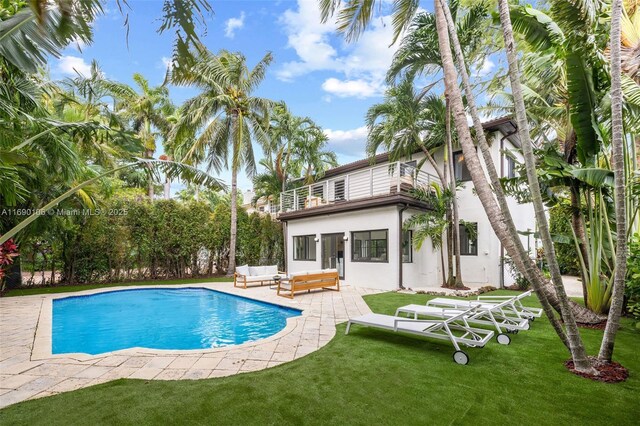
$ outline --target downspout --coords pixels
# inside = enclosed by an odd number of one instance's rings
[[[288,232],[287,221],[282,221],[283,231],[283,251],[284,249],[283,258],[283,263],[284,269],[282,270],[286,272],[288,271],[287,267],[288,261],[288,248],[287,250]]]
[[[500,271],[499,288],[504,290],[505,286],[505,274],[504,247],[501,241],[500,243]],[[501,157],[500,166],[500,177],[503,178],[504,176],[504,140],[507,136],[506,135],[500,139],[500,159]]]
[[[399,207],[398,214],[398,248],[399,246],[398,252],[399,256],[398,279],[399,289],[405,289],[403,282],[403,262],[402,258],[403,252],[402,242],[403,228],[403,212],[409,208],[408,204],[406,204],[400,208]]]
[[[503,136],[500,140],[500,155],[501,159],[500,164],[500,177],[503,178],[504,176],[504,140],[513,135],[517,134],[517,127],[514,125],[515,130]],[[505,275],[504,246],[500,241],[500,277],[499,288],[504,290],[505,286]]]

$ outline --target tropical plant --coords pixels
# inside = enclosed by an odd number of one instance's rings
[[[620,318],[622,314],[625,287],[627,252],[627,193],[625,187],[626,183],[625,152],[623,121],[622,68],[621,47],[621,23],[623,11],[623,0],[613,0],[611,7],[611,33],[610,37],[611,53],[610,57],[611,69],[611,125],[612,169],[614,173],[614,206],[616,226],[615,261],[610,309],[598,357],[602,361],[611,363],[616,335],[618,330]]]
[[[217,189],[224,189],[225,185],[219,180],[200,170],[186,164],[170,161],[142,159],[138,159],[137,161],[119,166],[113,169],[106,171],[78,184],[38,209],[33,213],[5,233],[0,238],[0,244],[13,237],[33,222],[40,217],[40,211],[46,212],[55,207],[63,201],[79,192],[84,188],[124,169],[136,167],[145,167],[151,173],[153,173],[155,178],[159,178],[159,173],[183,179],[197,185],[201,185]]]
[[[295,165],[295,159],[296,151],[294,147],[303,138],[305,134],[315,127],[315,123],[308,117],[300,117],[293,115],[284,102],[278,102],[273,107],[271,113],[270,122],[268,130],[269,140],[265,147],[266,160],[269,169],[273,169],[279,179],[282,192],[287,187],[290,175],[297,177],[296,173],[292,170]]]
[[[430,239],[433,250],[439,250],[441,259],[443,286],[448,285],[448,278],[445,272],[445,265],[443,245],[444,240],[444,236],[450,224],[448,217],[448,212],[453,195],[448,188],[443,189],[439,184],[432,183],[428,189],[420,188],[414,189],[412,195],[422,201],[429,203],[432,209],[412,216],[404,222],[403,227],[406,231],[410,229],[414,230],[413,237],[416,249],[420,250],[424,242],[428,239]]]
[[[62,49],[75,40],[87,43],[92,40],[92,29],[91,24],[99,14],[103,13],[102,3],[98,0],[59,0],[55,1],[43,0],[27,2],[15,0],[3,1],[0,10],[0,56],[16,67],[27,72],[36,72],[39,67],[45,65],[48,55],[58,57]]]
[[[256,169],[252,141],[256,141],[264,147],[268,144],[267,130],[269,123],[269,112],[273,105],[272,101],[252,95],[264,78],[267,68],[272,61],[272,55],[268,52],[251,71],[243,55],[222,50],[216,56],[207,51],[199,53],[195,62],[191,68],[173,73],[170,77],[175,84],[194,87],[201,90],[200,94],[186,101],[183,105],[183,116],[172,135],[182,142],[188,136],[200,130],[199,136],[194,140],[186,139],[191,146],[186,150],[185,161],[189,161],[206,156],[207,169],[219,171],[228,166],[232,172],[231,187],[230,248],[227,274],[232,274],[235,269],[235,261],[237,222],[237,175],[243,165],[248,175],[252,176]]]
[[[451,16],[445,1],[435,1],[435,7],[439,46],[442,59],[445,81],[445,90],[450,102],[458,135],[475,188],[493,228],[508,254],[512,257],[522,272],[531,282],[537,292],[545,311],[558,335],[571,352],[578,370],[591,371],[583,346],[579,337],[573,316],[561,283],[554,277],[556,285],[552,288],[526,254],[513,223],[503,191],[484,136],[468,75],[464,59]],[[338,12],[341,23],[340,28],[356,35],[366,24],[371,15],[366,9],[362,9],[363,2],[353,2]],[[472,115],[480,150],[484,158],[493,187],[488,182],[481,165],[469,131],[462,96],[457,83],[458,75],[454,65],[449,36],[453,39],[456,56],[459,65],[469,109]],[[407,1],[394,3],[395,16],[401,16],[393,23],[397,34],[407,25],[408,19],[403,20],[402,15],[409,11],[409,19],[415,10],[415,3]],[[325,20],[338,10],[339,1],[321,1],[323,16]],[[561,326],[551,307],[550,302],[554,302],[568,324],[568,334]],[[531,168],[531,152],[526,152],[527,169]],[[512,40],[508,40],[508,53],[513,50],[516,43]],[[518,113],[518,124],[520,129],[522,116]],[[509,56],[509,64],[513,64],[514,56]],[[373,2],[365,2],[369,8]]]
[[[4,58],[19,68],[32,72],[46,63],[47,55],[58,57],[62,49],[72,41],[79,40],[86,43],[92,41],[92,24],[98,16],[105,12],[101,0],[33,0],[28,2],[20,0],[8,0],[3,3],[3,8],[0,13],[0,53]],[[175,35],[172,52],[172,65],[184,67],[193,62],[193,50],[202,50],[197,28],[206,26],[205,13],[213,12],[208,0],[163,0],[162,15],[158,32],[173,31]],[[132,7],[126,0],[116,0],[116,4],[124,19],[124,24],[128,37],[129,27],[128,10]]]
[[[19,252],[18,247],[14,240],[10,239],[0,245],[0,282],[2,285],[0,288],[0,293],[4,288],[4,279],[6,272],[9,268],[14,262],[15,258],[19,256]]]
[[[439,52],[435,17],[434,13],[420,12],[413,18],[405,36],[401,39],[400,44],[387,73],[387,80],[391,81],[399,77],[412,79],[417,76],[428,75],[433,78],[441,70],[442,64]],[[451,12],[465,57],[469,63],[481,67],[485,59],[495,48],[495,43],[490,43],[495,31],[491,30],[491,20],[487,1],[474,2],[469,8],[463,8],[458,0],[450,1]],[[427,88],[431,89],[440,79],[434,79]]]
[[[448,140],[447,109],[442,99],[434,95],[423,95],[416,93],[412,80],[406,79],[388,89],[383,103],[373,105],[367,112],[366,120],[369,131],[367,142],[367,153],[372,159],[381,146],[390,152],[392,162],[411,157],[420,150],[426,157],[419,165],[420,169],[424,161],[428,161],[438,175],[442,184],[453,194],[455,190],[455,180],[447,162],[442,166],[437,163],[433,153],[444,146]],[[447,215],[449,226],[447,242],[448,266],[448,279],[442,284],[451,287],[463,287],[459,250],[457,208],[455,197],[448,197]],[[456,272],[454,277],[452,260],[454,252],[456,257]],[[448,151],[446,145],[444,151]]]
[[[328,141],[328,137],[319,127],[313,127],[304,132],[294,145],[295,156],[293,159],[293,164],[295,169],[299,170],[299,175],[303,180],[304,184],[308,185],[312,183],[316,180],[322,178],[326,170],[337,165],[337,157],[335,153],[324,149]]]
[[[640,233],[635,233],[632,238],[629,245],[629,256],[627,260],[627,274],[625,294],[627,301],[627,312],[637,320],[636,327],[640,328]]]
[[[156,139],[163,135],[168,135],[171,125],[168,117],[174,113],[175,108],[169,99],[169,91],[165,85],[150,87],[148,80],[140,74],[136,73],[132,76],[138,90],[122,83],[104,81],[103,85],[116,100],[115,105],[116,112],[128,122],[143,146],[143,158],[152,159],[156,148]],[[148,185],[148,194],[150,199],[154,199],[154,183],[150,181]]]

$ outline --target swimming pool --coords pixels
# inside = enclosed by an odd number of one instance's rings
[[[277,333],[285,327],[287,318],[301,315],[301,311],[202,288],[152,288],[112,291],[86,296],[75,296],[53,300],[52,337],[52,354],[74,353],[99,354],[134,347],[174,350],[207,349],[239,344],[264,338]]]

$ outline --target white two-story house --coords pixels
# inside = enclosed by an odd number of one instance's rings
[[[418,251],[413,243],[413,230],[403,230],[403,224],[411,215],[430,210],[430,206],[412,196],[412,189],[418,186],[428,187],[432,182],[440,183],[435,171],[427,161],[419,171],[415,168],[424,154],[419,152],[403,161],[390,163],[388,154],[378,154],[373,161],[366,159],[328,170],[322,179],[311,185],[281,193],[278,219],[284,224],[288,272],[337,268],[344,284],[389,290],[402,287],[417,289],[442,286],[442,267],[440,254],[427,240]],[[466,286],[473,287],[488,285],[499,287],[513,285],[514,279],[503,262],[504,251],[492,229],[481,204],[476,195],[461,151],[454,153],[454,170],[456,178],[463,183],[457,193],[460,219],[476,227],[476,233],[468,233],[465,226],[460,227],[462,277]],[[494,162],[501,176],[508,176],[514,173],[514,161],[504,152],[511,151],[517,159],[521,158],[515,124],[510,118],[506,117],[484,123]],[[535,254],[535,244],[532,237],[526,234],[535,230],[534,208],[529,204],[518,204],[515,199],[510,199],[509,204],[518,230],[522,232],[523,245]],[[443,150],[434,154],[437,164],[443,164]]]

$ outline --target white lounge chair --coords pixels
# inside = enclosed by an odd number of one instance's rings
[[[443,308],[466,309],[477,306],[485,310],[494,308],[496,305],[505,303],[502,307],[503,313],[520,319],[525,318],[532,321],[536,318],[542,316],[543,312],[541,308],[526,307],[522,305],[521,300],[531,295],[532,291],[527,291],[515,296],[478,296],[478,300],[464,300],[449,298],[438,298],[432,299],[427,302],[427,306],[433,306]]]
[[[474,307],[444,320],[424,320],[372,313],[348,320],[348,322],[345,335],[349,333],[352,324],[356,324],[369,327],[413,334],[421,336],[450,341],[456,350],[453,355],[453,359],[457,364],[465,365],[470,361],[467,353],[461,350],[460,344],[472,347],[484,347],[493,336],[494,332],[489,330],[474,328],[470,327],[465,318],[473,313],[478,309]]]
[[[468,323],[475,324],[493,326],[498,333],[496,337],[498,343],[505,345],[510,344],[511,339],[506,333],[516,333],[521,330],[528,330],[530,325],[528,318],[518,317],[508,312],[512,305],[512,300],[505,300],[500,303],[489,306],[481,305],[476,307],[476,311],[465,317]],[[417,320],[419,316],[426,317],[446,319],[465,313],[465,309],[461,308],[444,307],[413,304],[399,307],[396,311],[396,317],[403,313],[411,315]]]

